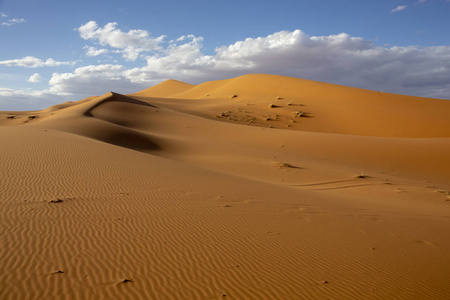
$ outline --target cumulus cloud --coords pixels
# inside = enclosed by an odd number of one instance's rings
[[[2,22],[2,25],[5,26],[10,26],[20,23],[26,22],[26,20],[22,18],[14,18],[12,19],[11,19],[5,22]]]
[[[134,92],[138,89],[145,87],[143,86],[132,82],[124,75],[125,67],[121,65],[103,64],[101,65],[91,65],[78,68],[71,73],[53,73],[52,77],[49,82],[50,85],[49,92],[53,94],[64,95],[100,95],[110,91],[114,91],[122,93]]]
[[[154,38],[150,37],[150,33],[145,30],[131,30],[127,32],[123,32],[122,30],[116,28],[118,24],[114,22],[106,24],[104,27],[99,27],[95,21],[89,21],[77,29],[83,39],[88,40],[92,40],[104,46],[107,45],[113,48],[119,49],[125,59],[130,61],[134,61],[138,58],[139,54],[145,51],[161,50],[160,44],[164,39],[165,36],[161,36]]]
[[[35,73],[29,77],[28,82],[35,83],[40,82],[42,79],[41,75],[39,73]]]
[[[401,6],[398,6],[390,11],[391,13],[395,13],[396,12],[401,11],[407,8],[407,6],[405,5]]]
[[[125,76],[133,82],[140,83],[150,83],[156,81],[174,77],[189,81],[202,79],[211,74],[207,69],[209,67],[214,68],[215,64],[215,57],[206,55],[201,51],[203,38],[190,35],[186,37],[186,42],[180,45],[174,44],[170,44],[165,50],[158,54],[145,57],[147,64],[145,67],[130,69],[125,72]]]
[[[0,17],[4,18],[8,17],[8,15],[4,13],[0,12]]]
[[[99,56],[99,55],[108,53],[110,51],[107,49],[98,49],[94,47],[92,47],[86,46],[85,49],[87,49],[86,54],[88,56],[94,57],[95,56]]]
[[[24,67],[28,68],[47,67],[52,67],[64,65],[73,65],[76,63],[72,62],[63,62],[55,61],[54,59],[50,58],[44,61],[44,60],[32,56],[28,56],[20,59],[16,59],[0,61],[0,66]]]

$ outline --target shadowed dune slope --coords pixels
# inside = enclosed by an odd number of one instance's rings
[[[41,111],[0,112],[0,299],[406,299],[450,299],[450,249],[450,146],[449,101],[381,93],[287,77],[267,75],[248,75],[232,79],[207,82],[196,86],[171,80],[134,94],[122,95],[112,92],[54,106]]]

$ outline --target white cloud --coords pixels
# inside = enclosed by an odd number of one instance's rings
[[[29,77],[28,82],[35,83],[40,82],[42,79],[41,75],[39,73],[35,73]]]
[[[8,15],[4,13],[0,12],[0,17],[4,18],[8,17]]]
[[[20,59],[16,59],[0,61],[0,66],[14,66],[30,68],[45,67],[52,67],[64,65],[73,65],[76,63],[72,62],[63,62],[55,61],[54,59],[50,58],[44,61],[44,60],[32,56],[28,56]]]
[[[404,6],[398,6],[390,11],[391,13],[395,13],[396,12],[401,11],[407,8],[407,5],[402,5]]]
[[[180,37],[175,40],[177,42],[179,42],[185,40],[186,36],[184,35]]]
[[[141,68],[136,68],[129,70],[124,73],[132,82],[141,83],[150,83],[156,81],[174,77],[184,80],[194,80],[198,77],[203,77],[209,72],[205,69],[209,67],[214,67],[214,58],[211,56],[205,55],[201,52],[203,37],[196,37],[191,34],[184,38],[190,39],[181,45],[170,44],[163,52],[150,56],[146,56],[147,65]]]
[[[98,24],[94,21],[90,21],[78,28],[81,37],[86,40],[93,40],[103,45],[108,45],[111,47],[119,49],[125,59],[131,61],[135,61],[141,52],[159,50],[161,49],[160,44],[163,40],[165,36],[161,36],[154,38],[150,37],[150,33],[145,30],[131,30],[127,32],[124,32],[116,28],[117,23],[108,23],[103,28],[98,26]]]
[[[91,57],[99,56],[99,55],[108,53],[110,51],[107,49],[98,49],[94,47],[92,47],[86,46],[85,49],[87,49],[86,54],[88,56],[93,56]]]
[[[5,26],[10,26],[20,23],[26,22],[26,20],[22,18],[18,19],[19,18],[14,18],[12,19],[11,19],[6,22],[2,22],[2,25]]]

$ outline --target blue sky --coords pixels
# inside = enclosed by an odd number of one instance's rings
[[[111,91],[126,93],[137,91],[171,78],[197,84],[205,81],[228,78],[250,73],[267,73],[291,76],[395,93],[450,99],[450,0],[388,0],[298,1],[286,0],[272,1],[198,0],[194,1],[40,0],[0,0],[0,110],[41,109],[53,104],[105,93]]]

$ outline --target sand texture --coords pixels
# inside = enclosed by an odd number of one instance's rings
[[[389,94],[281,76],[255,74],[196,85],[170,80],[134,94],[122,95],[113,92],[53,106],[41,111],[0,111],[0,299],[450,299],[450,101]]]

